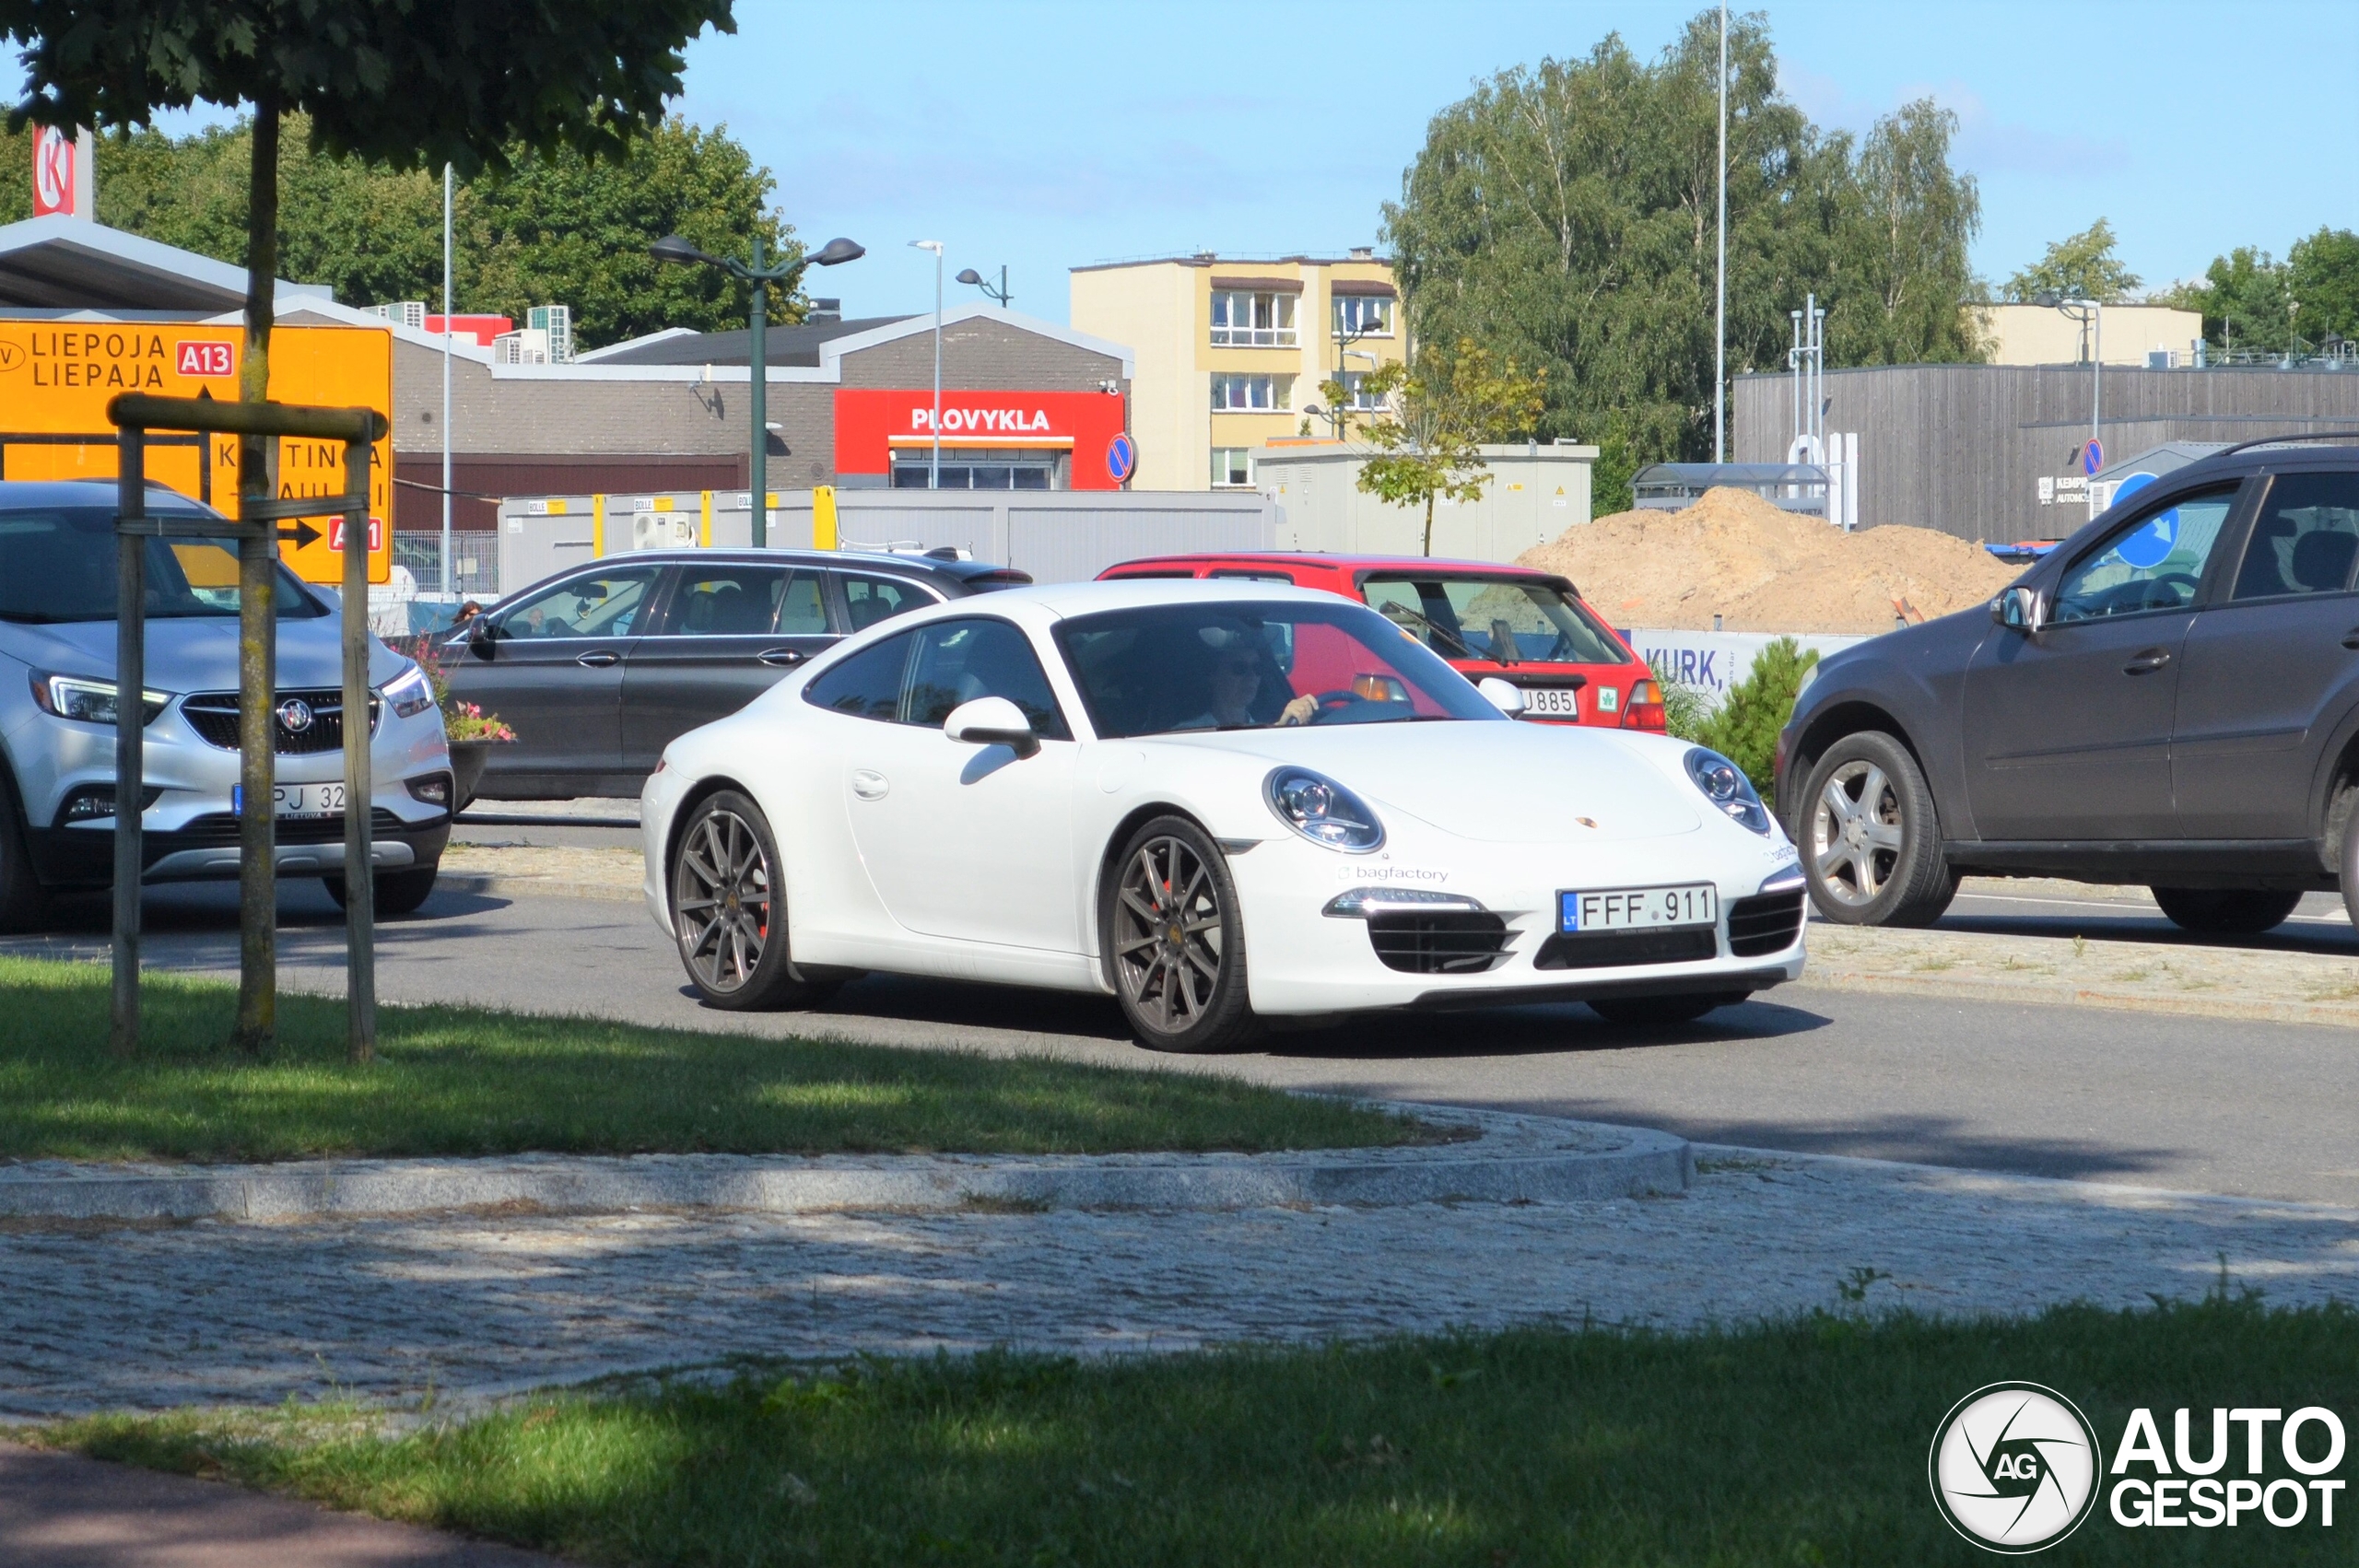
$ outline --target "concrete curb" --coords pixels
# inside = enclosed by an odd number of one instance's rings
[[[2081,1006],[2160,1014],[2345,1028],[2359,1027],[2359,1005],[2340,1002],[2274,1000],[2229,995],[2161,996],[2066,983],[1867,973],[1829,967],[1825,961],[1813,956],[1797,986],[1856,992],[2046,1006]]]
[[[46,1161],[0,1167],[0,1219],[71,1221],[276,1220],[396,1214],[520,1204],[555,1211],[611,1211],[632,1209],[717,1209],[792,1213],[822,1211],[1095,1208],[1223,1209],[1288,1205],[1388,1206],[1431,1202],[1562,1202],[1685,1191],[1694,1173],[1694,1152],[1685,1141],[1660,1131],[1496,1113],[1388,1105],[1434,1123],[1463,1125],[1480,1136],[1444,1145],[1256,1154],[1146,1154],[1045,1157],[642,1155],[627,1157],[532,1155],[471,1160],[351,1160],[215,1167],[90,1164]]]
[[[643,903],[644,894],[636,884],[627,887],[609,883],[567,879],[530,874],[515,875],[445,871],[437,879],[437,890],[487,896],[509,897],[566,898],[624,903]]]

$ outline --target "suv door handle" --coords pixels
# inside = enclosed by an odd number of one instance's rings
[[[756,655],[758,661],[768,665],[781,667],[790,667],[802,661],[805,655],[801,650],[791,648],[769,649]]]
[[[2341,639],[2341,645],[2347,649],[2359,650],[2359,627],[2355,627],[2345,633]]]
[[[613,650],[600,649],[590,651],[579,656],[576,661],[579,665],[593,668],[610,666],[619,661],[621,656]]]
[[[2136,675],[2154,672],[2164,668],[2170,661],[2171,655],[2167,649],[2155,648],[2142,651],[2123,667],[2126,674]]]

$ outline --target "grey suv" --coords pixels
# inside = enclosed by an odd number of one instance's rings
[[[1807,685],[1778,743],[1777,797],[1822,913],[1848,924],[1914,925],[1939,918],[1963,874],[2057,876],[2150,886],[2165,916],[2190,931],[2255,933],[2283,921],[2305,891],[2340,888],[2359,922],[2359,834],[2349,830],[2359,790],[2359,448],[2342,435],[2246,443],[2175,472],[2116,506],[2049,553],[1988,606],[1875,639],[1825,659]]]
[[[111,881],[115,808],[116,487],[112,483],[0,483],[0,930],[39,924],[52,891],[106,887]],[[148,882],[234,878],[238,873],[239,595],[235,551],[218,539],[168,537],[148,542],[143,844]],[[279,874],[321,876],[342,899],[344,783],[340,611],[333,600],[309,590],[282,568],[277,585],[276,807]],[[450,830],[452,778],[440,708],[418,666],[371,639],[373,816],[376,903],[381,913],[407,913],[428,896]],[[158,487],[147,502],[156,517],[213,515],[194,503]]]
[[[1028,574],[943,553],[914,555],[735,549],[627,552],[573,568],[519,592],[451,638],[443,660],[453,696],[509,723],[518,739],[493,749],[476,796],[509,800],[637,795],[669,742],[688,730],[732,714],[808,658],[845,637],[908,610],[957,597],[1030,583]]]

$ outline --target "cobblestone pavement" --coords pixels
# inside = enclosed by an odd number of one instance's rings
[[[479,1213],[323,1223],[0,1229],[0,1414],[31,1418],[110,1407],[266,1403],[341,1392],[376,1400],[471,1399],[610,1373],[750,1354],[819,1356],[1010,1345],[1082,1352],[1176,1349],[1233,1340],[1309,1340],[1590,1316],[1672,1327],[1844,1305],[1838,1285],[1870,1279],[1864,1305],[1950,1313],[2017,1313],[2075,1298],[2118,1306],[2202,1294],[2222,1269],[2282,1304],[2359,1298],[2359,1211],[2165,1194],[1867,1162],[1714,1149],[1687,1197],[1559,1205],[1252,1210],[1228,1212],[1082,1211],[782,1215],[663,1211],[590,1216]]]

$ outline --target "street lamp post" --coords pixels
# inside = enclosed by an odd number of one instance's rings
[[[2090,327],[2092,334],[2091,357],[2093,375],[2091,440],[2100,453],[2102,335],[2102,301],[2075,296],[2066,296],[2056,290],[2043,290],[2033,297],[2032,303],[2053,308],[2075,322]]]
[[[910,247],[931,252],[936,262],[936,305],[933,326],[933,404],[932,420],[932,452],[928,489],[939,489],[941,438],[943,292],[944,245],[942,241],[920,240],[909,242]]]
[[[750,286],[749,396],[752,431],[748,470],[752,543],[757,548],[767,546],[767,496],[766,342],[768,286],[775,282],[791,287],[807,265],[834,266],[864,255],[864,248],[844,237],[831,240],[816,253],[765,265],[761,235],[754,235],[749,263],[710,255],[678,235],[667,236],[650,246],[650,252],[658,262],[710,265]]]
[[[1000,281],[996,289],[973,268],[963,269],[954,279],[963,284],[979,287],[987,298],[991,298],[1003,310],[1009,308],[1011,296],[1009,292],[1007,268],[1003,263],[1000,269]]]

